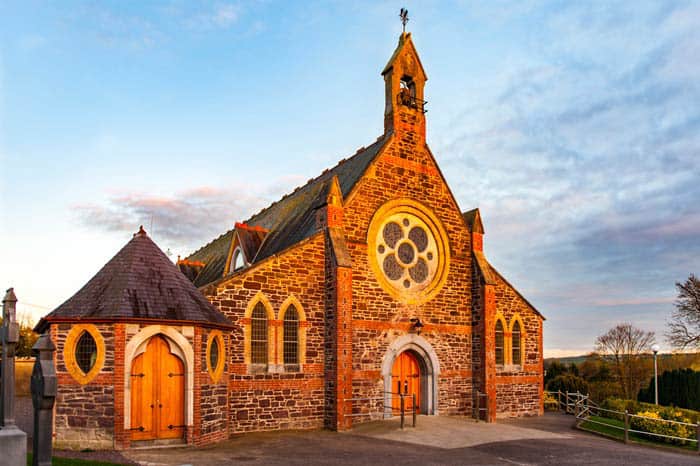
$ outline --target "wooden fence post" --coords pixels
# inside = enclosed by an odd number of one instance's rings
[[[696,446],[697,450],[700,455],[700,420],[696,425],[696,441],[697,439]]]
[[[558,390],[557,393],[557,405],[558,411],[560,411],[562,410],[561,401],[561,390]]]
[[[628,443],[629,441],[629,424],[630,426],[629,414],[628,410],[625,410],[624,417],[624,443]]]
[[[400,428],[402,429],[404,428],[404,424],[405,408],[404,395],[400,395]]]

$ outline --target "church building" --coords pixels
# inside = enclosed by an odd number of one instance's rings
[[[180,443],[203,444],[224,440],[236,433],[284,429],[351,429],[354,425],[395,415],[403,407],[427,415],[475,417],[491,422],[503,417],[540,415],[543,411],[543,316],[488,262],[483,250],[484,230],[479,209],[461,210],[426,143],[425,72],[410,33],[401,33],[397,47],[382,72],[385,84],[384,132],[375,141],[246,220],[232,219],[233,228],[174,265],[142,230],[85,287],[38,323],[37,331],[49,332],[57,347],[58,394],[56,413],[56,438],[59,444],[121,449],[146,444]]]

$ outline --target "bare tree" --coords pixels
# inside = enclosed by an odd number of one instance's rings
[[[668,328],[666,335],[667,341],[674,347],[680,349],[693,348],[700,349],[700,280],[691,274],[685,283],[675,283],[678,290],[678,295],[675,305],[676,308],[667,324]]]
[[[648,378],[651,368],[648,358],[644,358],[645,353],[649,354],[651,346],[655,340],[654,333],[644,331],[633,326],[629,323],[621,323],[596,339],[596,351],[602,355],[609,357],[612,363],[615,379],[619,383],[622,394],[627,399],[635,399],[641,385]]]

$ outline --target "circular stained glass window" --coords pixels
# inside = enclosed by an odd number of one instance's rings
[[[419,208],[412,201],[408,206],[398,201],[393,201],[379,209],[372,222],[368,240],[371,252],[370,259],[381,284],[390,292],[405,302],[424,301],[438,288],[445,271],[447,244],[442,229],[433,215],[427,213],[427,209]]]

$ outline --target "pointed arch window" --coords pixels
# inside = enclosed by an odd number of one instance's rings
[[[522,361],[521,329],[520,322],[516,320],[513,324],[512,331],[511,339],[512,353],[512,364],[516,365],[520,365]]]
[[[290,305],[287,309],[284,315],[283,330],[283,361],[285,365],[299,365],[299,318],[297,310],[294,305]]]
[[[267,312],[263,303],[257,302],[251,316],[251,336],[250,340],[251,346],[251,364],[268,364],[268,325]]]
[[[242,251],[240,247],[236,247],[233,253],[233,257],[231,261],[230,272],[234,272],[243,269],[245,266],[245,260]]]
[[[503,324],[501,320],[497,320],[495,327],[495,355],[496,365],[504,365],[505,361],[504,360],[504,328]]]

